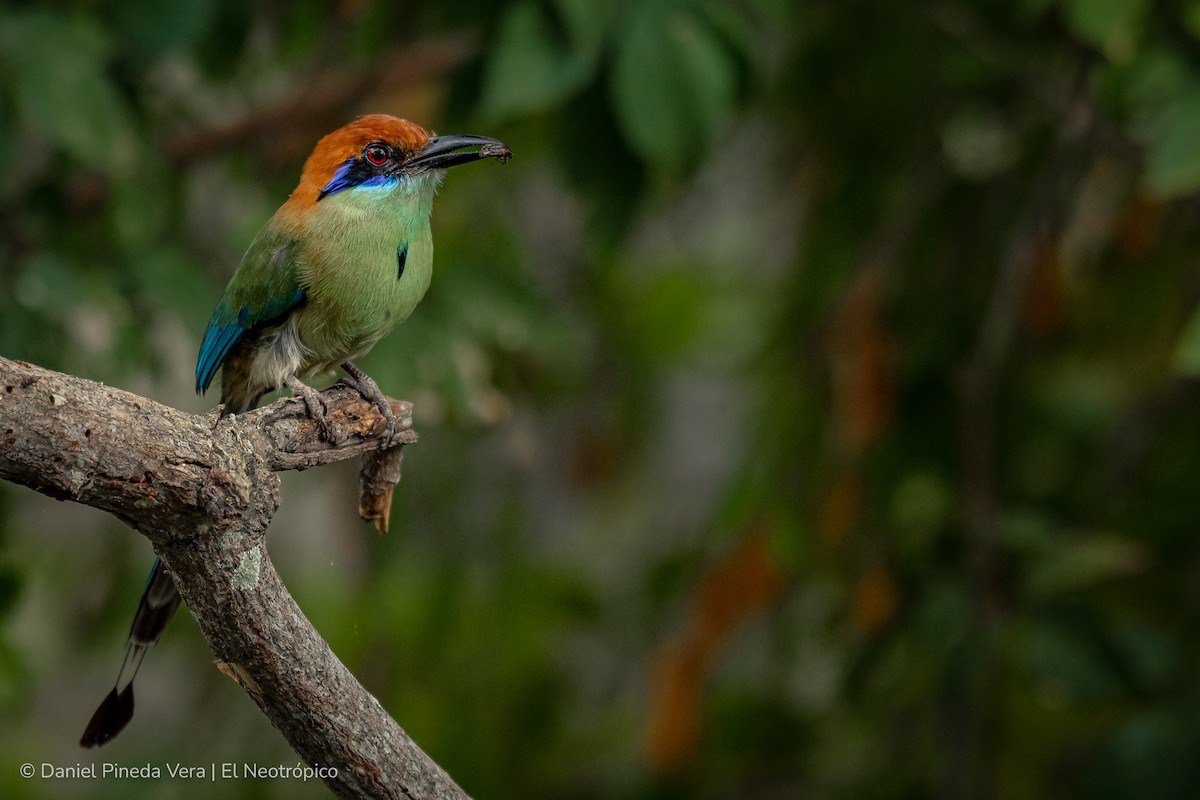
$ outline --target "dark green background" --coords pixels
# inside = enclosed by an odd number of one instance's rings
[[[291,188],[315,139],[363,112],[397,113],[447,133],[482,133],[508,142],[515,159],[452,170],[435,206],[436,276],[424,304],[361,363],[389,394],[415,401],[420,443],[409,449],[387,537],[356,521],[354,465],[289,474],[268,546],[289,588],[337,653],[413,737],[476,797],[715,798],[1168,798],[1200,795],[1200,323],[1200,3],[1179,0],[841,1],[569,0],[439,3],[125,1],[12,3],[0,7],[0,353],[115,385],[199,414],[216,402],[190,392],[198,336],[242,249]],[[296,758],[236,686],[218,672],[191,618],[182,612],[139,675],[136,719],[111,746],[86,753],[74,744],[116,672],[127,625],[151,557],[149,545],[110,517],[0,485],[0,794],[6,797],[324,797],[320,783],[22,780],[19,764],[296,764]]]

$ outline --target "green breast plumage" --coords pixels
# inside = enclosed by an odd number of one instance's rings
[[[306,290],[306,302],[294,316],[294,330],[308,356],[299,373],[320,372],[362,355],[410,314],[426,292],[432,276],[432,240],[429,222],[432,187],[426,192],[374,189],[352,190],[328,198],[319,205],[320,225],[310,225],[297,251],[297,277]]]

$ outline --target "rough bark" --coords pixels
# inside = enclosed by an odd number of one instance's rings
[[[237,680],[307,765],[324,769],[323,780],[340,797],[465,798],[464,792],[416,745],[332,653],[284,587],[268,556],[264,535],[279,504],[278,470],[308,468],[360,455],[395,466],[387,474],[399,479],[399,448],[414,441],[410,404],[392,402],[399,427],[388,457],[378,455],[385,423],[378,410],[350,388],[335,386],[324,393],[337,444],[321,441],[301,402],[288,399],[237,417],[193,416],[111,387],[0,357],[0,477],[56,498],[80,502],[112,513],[149,538],[166,563],[223,672]],[[387,518],[378,496],[391,493],[377,469],[365,470],[363,507]]]

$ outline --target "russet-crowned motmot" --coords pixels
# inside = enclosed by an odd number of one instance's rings
[[[432,239],[429,221],[432,200],[446,168],[490,157],[504,161],[512,155],[501,142],[481,136],[434,136],[416,124],[386,115],[367,115],[321,139],[306,162],[297,188],[253,240],[212,314],[199,351],[196,369],[196,391],[204,393],[221,368],[221,417],[253,409],[264,394],[285,386],[302,399],[326,439],[330,436],[320,395],[299,379],[342,366],[359,392],[380,408],[394,433],[391,408],[372,379],[352,364],[412,312],[429,287],[432,271]],[[80,742],[85,747],[105,744],[127,724],[133,713],[132,683],[147,649],[158,641],[181,599],[160,558],[155,560],[131,627],[125,657],[115,685],[93,716]]]

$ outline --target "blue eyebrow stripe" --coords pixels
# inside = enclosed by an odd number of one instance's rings
[[[353,174],[356,161],[355,157],[350,157],[336,170],[330,180],[318,194],[318,202],[328,196],[352,187],[358,184]]]
[[[396,175],[377,174],[359,158],[350,157],[341,165],[318,195],[318,201],[344,190],[357,188],[370,189],[387,188],[394,185],[399,179]]]

